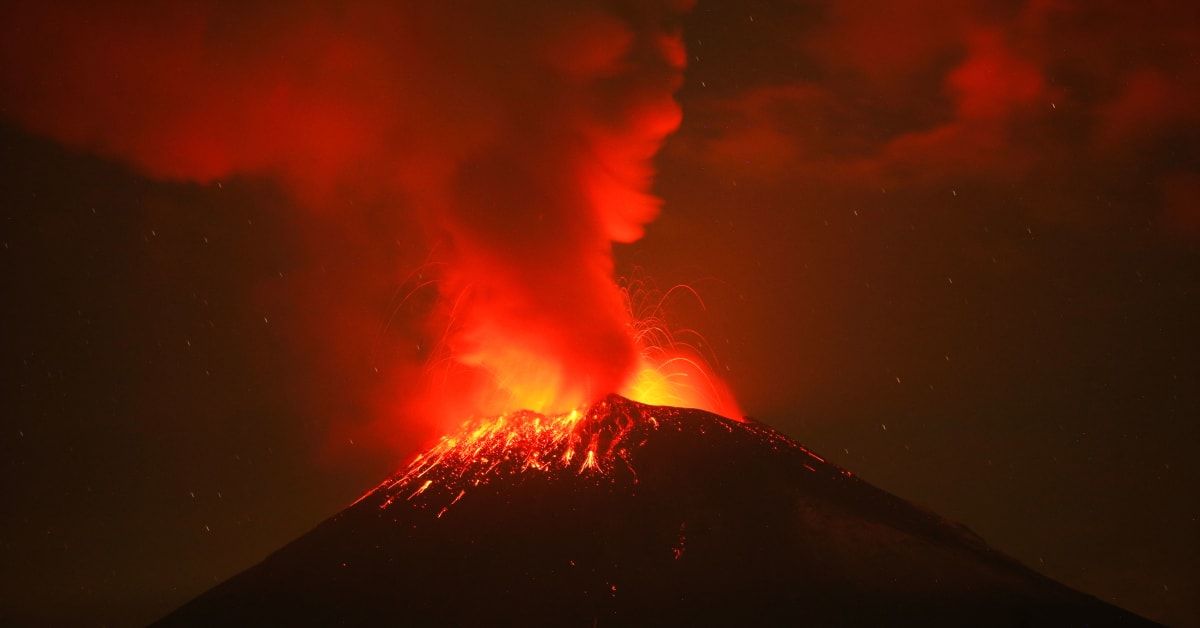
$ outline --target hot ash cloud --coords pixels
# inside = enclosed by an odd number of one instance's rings
[[[771,182],[809,180],[821,189],[872,190],[908,188],[942,191],[970,185],[1004,191],[1015,180],[1040,182],[1036,207],[1055,208],[1036,218],[1087,229],[1126,218],[1074,194],[1075,189],[1135,189],[1138,212],[1153,204],[1156,224],[1171,236],[1196,237],[1199,221],[1181,198],[1195,201],[1196,153],[1182,146],[1194,141],[1200,122],[1200,72],[1193,60],[1200,51],[1200,11],[1186,3],[1156,2],[1150,7],[1107,1],[1053,0],[959,3],[920,0],[897,4],[814,3],[806,10],[770,9],[771,13],[732,28],[760,30],[754,49],[741,52],[759,62],[725,72],[716,62],[696,73],[706,86],[690,96],[688,120],[706,133],[687,133],[673,156],[691,160],[733,179]],[[705,48],[722,45],[705,39]]]
[[[126,161],[151,177],[205,182],[241,175],[271,176],[317,213],[346,212],[343,196],[366,193],[392,198],[397,210],[416,216],[435,246],[441,301],[432,329],[446,329],[440,386],[469,408],[559,410],[626,387],[640,360],[627,310],[612,279],[611,243],[635,241],[658,211],[658,201],[646,192],[652,175],[650,159],[681,118],[673,94],[681,83],[685,54],[676,21],[689,2],[435,2],[313,1],[290,3],[184,2],[155,7],[133,2],[37,3],[11,9],[0,39],[0,101],[6,114],[29,129],[78,148]]]

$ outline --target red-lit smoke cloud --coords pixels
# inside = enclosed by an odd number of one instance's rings
[[[902,3],[803,3],[807,11],[776,11],[742,27],[767,32],[752,40],[771,48],[754,52],[756,74],[748,76],[743,66],[728,74],[715,60],[703,76],[705,88],[688,95],[688,120],[707,131],[680,142],[673,156],[697,160],[722,176],[772,182],[807,180],[827,188],[876,190],[903,187],[944,191],[966,185],[1003,185],[1014,180],[1047,182],[1045,190],[1064,188],[1056,183],[1078,180],[1078,188],[1140,188],[1147,180],[1161,212],[1159,224],[1186,230],[1197,221],[1178,216],[1189,186],[1178,183],[1200,172],[1200,156],[1193,150],[1200,122],[1200,11],[1194,4],[1162,1],[1143,5],[1109,1],[1043,0],[959,3],[922,0]],[[1083,225],[1111,219],[1094,208],[1058,196],[1034,204],[1061,213],[1050,219]]]
[[[467,408],[519,405],[560,408],[623,388],[639,360],[621,295],[612,280],[611,243],[636,240],[659,207],[649,193],[650,159],[681,118],[672,96],[681,83],[685,54],[676,22],[687,1],[399,2],[313,2],[55,2],[8,8],[0,32],[0,101],[4,114],[28,129],[84,150],[126,161],[153,178],[204,181],[239,176],[271,176],[317,213],[346,211],[338,200],[348,189],[390,198],[396,209],[417,216],[434,248],[442,303],[436,324],[449,330],[441,344],[441,385]]]

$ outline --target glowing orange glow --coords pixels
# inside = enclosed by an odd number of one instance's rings
[[[742,414],[731,392],[725,384],[712,370],[709,362],[697,347],[704,342],[699,334],[691,330],[672,331],[665,314],[666,302],[675,293],[689,294],[703,308],[703,304],[696,291],[685,285],[676,286],[662,295],[646,289],[638,282],[628,282],[623,291],[632,321],[630,325],[634,341],[640,353],[635,371],[619,393],[626,398],[652,405],[698,408],[735,420],[740,420]],[[685,334],[695,338],[695,344],[680,341],[680,337]]]
[[[651,359],[644,357],[640,360],[637,373],[621,392],[622,396],[651,405],[658,405],[695,408],[706,410],[734,420],[740,420],[741,414],[731,394],[723,382],[710,373],[703,362],[680,352],[680,354],[663,357],[656,363]]]
[[[703,307],[698,295],[688,286],[678,286],[664,293],[645,288],[640,281],[607,285],[620,299],[619,326],[609,340],[635,352],[627,365],[623,349],[613,352],[609,359],[575,361],[573,344],[542,338],[558,334],[551,328],[541,329],[542,320],[536,316],[514,319],[505,314],[503,327],[485,319],[468,323],[470,352],[459,346],[443,346],[433,364],[434,383],[433,408],[441,417],[441,430],[452,431],[463,419],[509,415],[523,410],[553,416],[564,416],[612,393],[644,404],[702,409],[738,421],[742,415],[734,396],[712,367],[715,357],[701,350],[706,341],[692,329],[673,330],[666,317],[666,301],[673,295],[690,295]],[[462,340],[465,332],[451,329],[446,334]],[[611,311],[602,318],[612,320]],[[563,455],[575,456],[573,449]]]

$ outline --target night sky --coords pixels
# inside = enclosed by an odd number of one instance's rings
[[[995,547],[1063,583],[1170,625],[1200,625],[1200,334],[1200,10],[1185,2],[992,1],[965,3],[701,2],[683,20],[689,67],[678,95],[684,118],[656,159],[662,212],[636,243],[614,245],[617,273],[665,288],[686,282],[704,301],[677,290],[665,305],[673,328],[695,329],[744,410],[877,486],[970,527]],[[137,625],[155,619],[315,526],[377,484],[441,432],[405,405],[438,332],[426,323],[435,295],[424,285],[439,243],[421,230],[418,212],[379,183],[383,159],[410,165],[441,149],[420,141],[391,150],[391,141],[421,127],[443,90],[459,98],[455,76],[419,84],[434,96],[413,100],[387,81],[391,66],[357,53],[355,34],[383,42],[381,20],[312,20],[314,1],[296,15],[275,5],[210,13],[233,45],[208,49],[223,70],[193,83],[186,46],[208,3],[180,3],[148,15],[124,2],[88,13],[84,5],[13,12],[0,27],[0,298],[4,319],[0,624]],[[208,138],[259,137],[283,106],[255,91],[279,71],[275,56],[318,66],[289,92],[310,106],[273,126],[271,148],[214,159]],[[523,73],[497,60],[481,93],[504,93]],[[490,12],[489,39],[463,54],[505,56],[487,46],[505,42],[504,16]],[[306,53],[349,50],[326,65]],[[163,115],[184,100],[201,114]],[[58,49],[50,32],[71,33],[72,45]],[[423,59],[424,70],[461,59]]]

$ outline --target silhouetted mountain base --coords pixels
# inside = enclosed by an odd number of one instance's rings
[[[644,406],[615,396],[598,404],[569,428],[569,438],[541,431],[500,451],[494,443],[467,450],[462,442],[447,445],[260,563],[198,597],[159,622],[159,626],[302,625],[714,625],[781,624],[803,626],[1133,626],[1154,624],[1045,578],[992,549],[973,534],[851,476],[768,427],[752,421],[736,422],[697,410]],[[510,418],[510,426],[547,419],[526,413]]]

